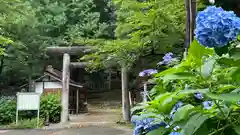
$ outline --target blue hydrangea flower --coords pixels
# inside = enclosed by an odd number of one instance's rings
[[[150,76],[159,72],[155,69],[148,69],[146,70],[145,70],[139,73],[140,78],[141,77]]]
[[[203,94],[198,92],[199,93],[195,93],[194,96],[196,99],[200,100],[204,98]]]
[[[154,120],[156,119],[152,118],[139,119],[139,116],[132,116],[131,122],[133,123],[135,127],[134,130],[133,135],[142,135],[143,132],[149,132],[157,129],[162,126],[166,126],[166,123],[165,122],[155,123],[154,124]]]
[[[142,135],[143,131],[143,127],[140,125],[136,127],[135,126],[133,133],[133,135]]]
[[[212,108],[214,104],[212,101],[205,101],[201,104],[203,104],[203,108],[208,110]]]
[[[240,31],[240,20],[233,11],[224,11],[221,7],[209,6],[198,14],[196,20],[196,26],[195,33],[197,41],[202,45],[211,48],[220,48],[225,46],[231,41],[232,41],[236,40],[238,35]]]
[[[138,115],[135,115],[131,116],[131,122],[134,124],[132,125],[136,125],[139,120],[138,121],[139,116]]]
[[[179,108],[183,106],[183,103],[182,102],[178,102],[173,108],[171,112],[170,113],[170,118],[173,119],[174,115],[174,114]]]
[[[173,59],[173,53],[169,52],[168,54],[167,52],[163,58],[163,61],[160,62],[156,65],[167,65],[171,63]]]
[[[160,122],[159,124],[155,124],[151,123],[144,126],[144,130],[147,132],[148,132],[158,129],[160,127],[165,127],[167,124],[164,122]]]
[[[182,135],[178,132],[172,132],[168,135]]]

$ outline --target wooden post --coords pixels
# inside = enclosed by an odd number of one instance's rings
[[[76,93],[77,91],[76,96],[76,113],[78,116],[79,110],[79,89],[77,89]]]
[[[196,24],[196,18],[197,8],[197,4],[196,0],[190,0],[190,11],[191,9],[190,14],[190,33],[191,31],[190,36],[190,41],[191,43],[194,39],[194,32]]]
[[[185,4],[186,16],[186,34],[185,43],[185,47],[186,51],[185,49],[186,52],[189,46],[191,41],[191,38],[190,33],[191,33],[190,30],[191,32],[190,27],[190,23],[191,19],[190,18],[191,14],[190,11],[191,13],[190,6],[190,0],[185,0]]]
[[[61,123],[66,123],[68,121],[69,109],[68,111],[69,103],[69,88],[70,72],[70,58],[69,54],[65,53],[63,56],[63,62],[62,79],[62,98],[61,102],[62,106],[61,119]]]
[[[147,93],[148,95],[147,86],[147,82],[144,82],[144,86],[143,97],[143,102],[147,102]]]
[[[129,91],[129,95],[130,107],[133,107],[133,103],[131,93],[131,91]]]
[[[185,47],[184,58],[185,60],[187,56],[187,52],[189,47],[191,43],[194,39],[194,35],[195,25],[196,21],[195,21],[197,9],[197,5],[196,0],[185,0],[186,17],[186,30]]]
[[[128,86],[127,73],[127,69],[124,67],[122,67],[122,75],[121,73],[122,77],[122,106],[123,120],[126,121],[130,121],[130,106],[129,95]]]
[[[109,70],[108,81],[108,89],[111,90],[111,86],[112,80],[111,70]]]

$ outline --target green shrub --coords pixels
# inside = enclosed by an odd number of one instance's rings
[[[61,107],[60,96],[56,94],[48,94],[50,95],[45,95],[41,97],[41,103],[40,107],[41,105],[40,112],[41,118],[42,118],[46,121],[50,122],[51,123],[56,123],[60,121]]]
[[[56,123],[60,121],[61,106],[60,97],[59,95],[54,94],[50,94],[48,95],[44,95],[41,97],[40,110],[40,118],[47,122],[54,123]],[[15,122],[16,116],[16,98],[3,97],[1,98],[0,99],[0,125],[4,125]],[[19,119],[24,119],[22,120],[29,119],[33,119],[37,117],[37,111],[19,111]]]
[[[15,122],[5,127],[17,129],[25,129],[36,128],[40,128],[44,126],[44,121],[43,119],[39,119],[39,122],[37,126],[37,118],[33,118],[35,119],[29,119],[19,120],[17,125]]]
[[[12,99],[1,98],[0,101],[0,125],[5,124],[7,124],[13,122],[15,120],[16,112],[16,100]]]

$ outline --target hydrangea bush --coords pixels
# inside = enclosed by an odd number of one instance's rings
[[[135,126],[134,135],[218,135],[240,135],[240,62],[240,48],[238,48],[239,41],[236,41],[240,31],[240,19],[231,11],[224,11],[221,7],[210,6],[198,14],[196,22],[198,23],[195,32],[196,39],[190,46],[187,58],[183,60],[178,64],[161,72],[154,74],[155,87],[151,91],[151,101],[133,108],[133,111],[141,110],[136,119],[132,121]],[[172,55],[171,53],[164,56],[166,56],[160,64],[165,63],[169,60]],[[216,50],[218,50],[221,49],[223,53],[219,54]]]

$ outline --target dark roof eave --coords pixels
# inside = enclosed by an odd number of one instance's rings
[[[49,76],[59,81],[60,82],[62,82],[61,78],[58,77],[51,74],[52,73],[45,72],[44,74]],[[83,88],[83,86],[79,84],[78,84],[75,82],[69,82],[69,85],[80,88]]]

